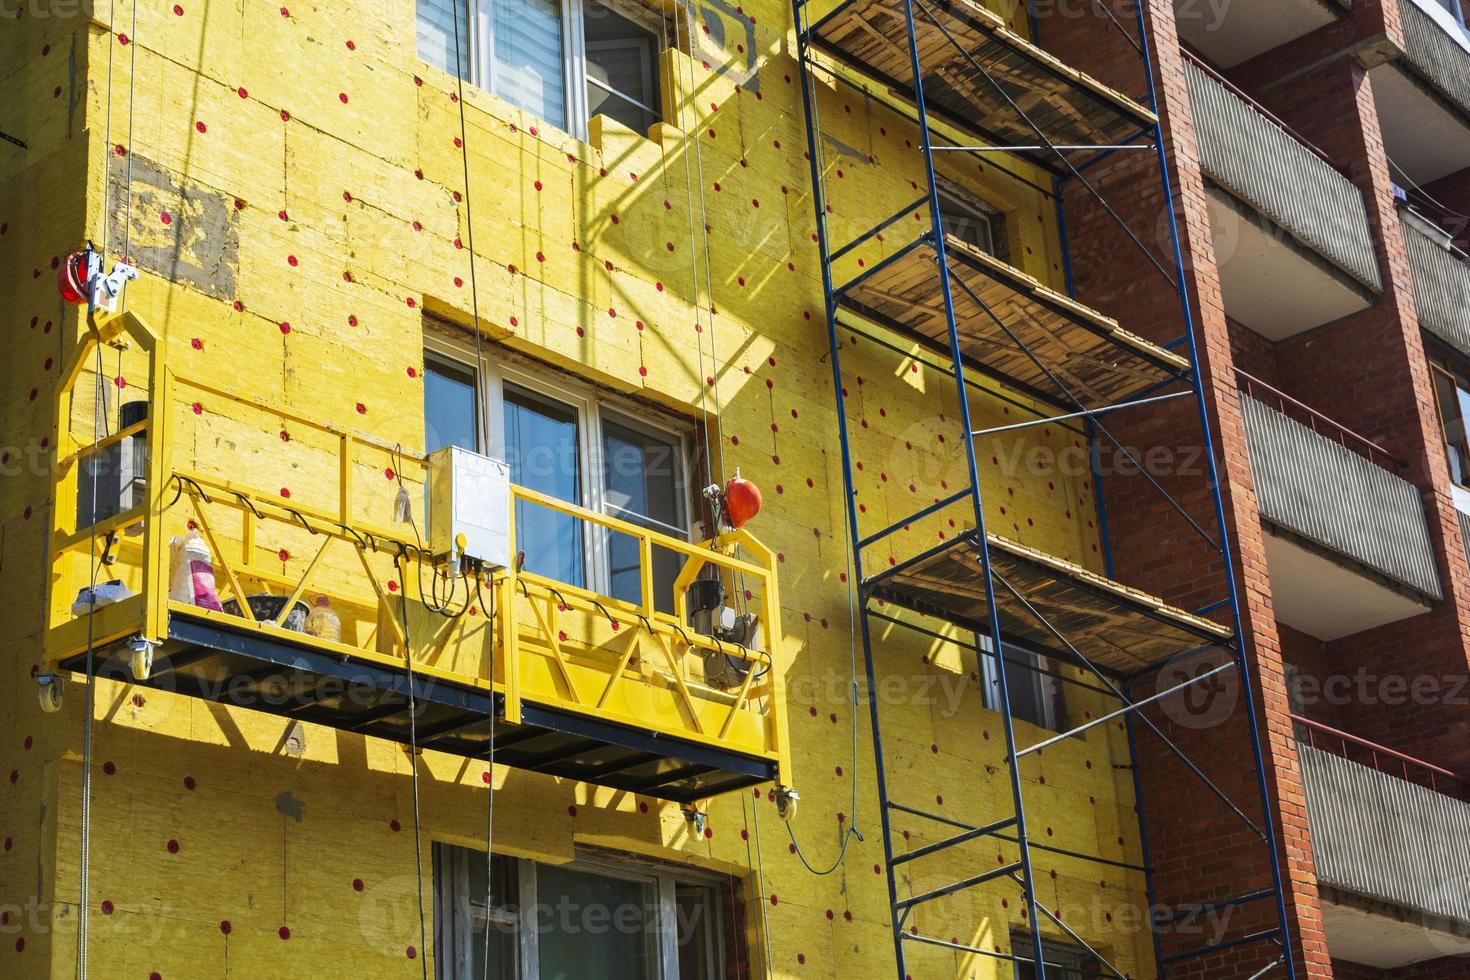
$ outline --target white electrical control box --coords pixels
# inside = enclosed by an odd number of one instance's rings
[[[436,557],[451,556],[478,560],[495,569],[509,566],[510,479],[508,466],[503,462],[451,445],[429,455],[429,548]],[[456,543],[462,534],[464,543],[462,553]]]

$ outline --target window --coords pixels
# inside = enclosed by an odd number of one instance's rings
[[[1461,0],[1437,0],[1440,6],[1447,10],[1461,25],[1467,24],[1465,13],[1461,6]]]
[[[1081,980],[1092,975],[1093,959],[1082,950],[1067,944],[1043,940],[1043,953],[1046,977],[1050,980]],[[1016,955],[1027,957],[1028,962],[1013,962],[1015,980],[1034,980],[1038,973],[1030,960],[1035,955],[1030,933],[1014,933],[1011,938],[1013,951]]]
[[[419,54],[426,62],[482,88],[557,127],[585,137],[590,116],[603,114],[642,134],[661,118],[658,56],[669,30],[657,10],[630,0],[417,0],[417,37]],[[456,64],[456,17],[459,57]]]
[[[432,355],[425,357],[425,438],[426,452],[431,453],[447,446],[455,446],[474,451],[479,447],[478,430],[479,426],[475,402],[475,380],[473,371],[448,359]]]
[[[446,342],[441,349],[430,348],[425,355],[425,438],[428,451],[453,443],[506,461],[513,484],[682,540],[690,539],[689,430],[652,409],[614,398],[576,380],[500,362],[477,386],[474,367],[454,359],[453,344]],[[525,571],[636,604],[643,602],[639,540],[527,501],[516,502],[516,548],[523,553]],[[661,611],[673,613],[673,583],[684,561],[677,553],[655,546],[652,550],[654,605]],[[475,389],[483,399],[488,439],[477,438]]]
[[[1063,701],[1059,688],[1059,680],[1053,675],[1054,665],[1050,659],[1006,642],[1004,646],[1006,680],[1013,717],[1056,732],[1066,725]],[[1001,711],[999,680],[995,658],[988,654],[990,647],[988,637],[982,637],[982,649],[988,653],[982,657],[983,673],[986,684],[986,705],[995,711]]]
[[[1003,259],[1003,217],[999,211],[953,181],[938,177],[941,227],[945,233],[982,251]]]
[[[1467,440],[1467,422],[1470,418],[1470,384],[1438,365],[1431,365],[1436,397],[1452,480],[1460,486],[1470,486],[1470,444]]]
[[[484,853],[445,844],[433,845],[437,980],[581,980],[590,976],[612,980],[713,980],[724,977],[726,936],[739,934],[727,924],[726,896],[733,896],[733,883],[721,877],[656,865],[596,857],[557,866],[495,855],[487,872]],[[490,967],[486,970],[487,929]]]

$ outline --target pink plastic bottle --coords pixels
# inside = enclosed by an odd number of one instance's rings
[[[182,550],[182,557],[185,567],[191,595],[194,605],[221,612],[222,606],[217,593],[211,553],[200,535],[193,531],[185,540]]]

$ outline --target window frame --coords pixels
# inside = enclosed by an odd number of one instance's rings
[[[505,348],[495,347],[494,362],[481,356],[481,370],[477,370],[472,346],[446,329],[424,329],[425,355],[448,361],[466,371],[475,379],[476,401],[485,425],[477,427],[480,454],[503,461],[507,457],[504,433],[504,387],[507,382],[545,398],[565,404],[577,412],[580,507],[635,525],[625,509],[608,503],[604,469],[604,416],[609,414],[617,425],[673,444],[684,491],[675,497],[680,513],[678,526],[644,517],[662,533],[691,542],[698,541],[692,445],[695,423],[684,424],[656,409],[598,388],[594,384],[512,355]],[[611,531],[582,520],[584,588],[599,595],[611,595]]]
[[[1048,938],[1042,938],[1042,955],[1050,977],[1053,970],[1066,971],[1082,978],[1092,976],[1095,965],[1093,958],[1082,947]],[[1012,932],[1011,937],[1011,948],[1014,955],[1019,949],[1025,954],[1033,953],[1031,935],[1024,932]],[[1019,961],[1013,959],[1013,977],[1019,978],[1024,965]],[[1034,972],[1034,964],[1028,964]]]
[[[1049,656],[1003,639],[1002,650],[1007,659],[1017,660],[1024,659],[1030,665],[1014,664],[1012,670],[1024,670],[1038,682],[1042,693],[1040,721],[1012,714],[1013,720],[1028,723],[1049,731],[1060,732],[1064,714],[1060,703],[1063,697],[1057,677],[1045,671]],[[998,673],[1001,668],[988,636],[981,636],[981,678],[984,685],[984,703],[989,710],[1002,713]]]
[[[1449,472],[1452,486],[1470,490],[1470,419],[1455,406],[1455,418],[1459,419],[1462,429],[1466,430],[1458,445],[1450,439],[1447,427],[1448,419],[1435,375],[1442,378],[1459,393],[1463,392],[1470,396],[1470,382],[1450,366],[1431,359],[1429,365],[1431,372],[1431,389],[1435,402],[1442,444],[1446,447]],[[1462,480],[1455,480],[1454,465],[1448,458],[1448,450],[1452,446],[1458,449],[1461,456]]]
[[[565,119],[562,125],[550,120],[544,121],[582,140],[588,140],[591,117],[587,86],[592,84],[641,109],[660,121],[664,118],[660,98],[651,105],[645,105],[627,94],[593,79],[588,70],[585,0],[554,0],[559,9],[562,47],[561,71]],[[463,16],[467,37],[461,39],[464,49],[465,83],[509,102],[500,92],[495,68],[493,0],[453,0],[454,17]],[[658,30],[619,9],[627,5],[597,0],[616,15],[648,29],[654,36],[655,45],[651,58],[651,79],[656,89],[662,89],[661,56],[664,49],[679,47],[677,34],[671,39],[666,26]],[[668,21],[651,8],[647,11],[650,19]],[[534,111],[516,105],[519,110],[535,116]]]
[[[658,953],[658,980],[680,980],[677,890],[681,885],[706,889],[709,905],[708,934],[711,940],[705,965],[708,977],[723,978],[728,962],[725,887],[733,884],[727,877],[699,870],[614,855],[579,852],[571,861],[554,864],[496,853],[495,859],[513,862],[515,894],[508,905],[487,910],[487,920],[499,909],[503,924],[514,922],[517,937],[515,980],[540,980],[539,868],[552,867],[652,886],[656,906],[655,943]],[[464,928],[476,915],[476,897],[469,895],[469,860],[484,860],[484,851],[444,841],[433,841],[434,868],[450,870],[432,884],[436,900],[433,928],[436,944],[436,975],[447,980],[459,980],[460,967],[472,961],[469,944],[480,941],[472,928]],[[439,909],[451,910],[448,919],[439,916]],[[453,963],[447,976],[444,964]]]
[[[983,223],[988,241],[988,247],[975,245],[985,253],[1002,261],[1007,261],[1008,247],[1003,240],[1005,233],[1004,212],[959,182],[936,173],[936,184],[940,199],[941,213],[953,214],[962,211],[972,220]]]

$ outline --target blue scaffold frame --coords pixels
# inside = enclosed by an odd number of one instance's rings
[[[904,947],[912,943],[1030,964],[1037,980],[1046,976],[1043,916],[1097,961],[1101,976],[1125,976],[1037,898],[1030,853],[1035,848],[1138,871],[1144,874],[1156,968],[1163,979],[1175,965],[1228,949],[1262,945],[1273,955],[1250,979],[1262,978],[1279,969],[1288,980],[1297,978],[1277,833],[1271,815],[1257,703],[1242,628],[1236,579],[1195,333],[1195,326],[1143,5],[1136,4],[1136,36],[1099,0],[1093,0],[1139,55],[1152,122],[1125,138],[1101,145],[1056,144],[1011,97],[976,55],[962,45],[936,15],[932,0],[842,0],[813,24],[809,0],[792,0],[832,379],[836,403],[847,529],[859,605],[858,622],[872,738],[884,862],[898,980],[910,978]],[[1103,416],[1178,398],[1194,399],[1217,529],[1212,535],[1142,466],[1134,467],[1220,558],[1226,594],[1198,611],[1199,616],[1228,610],[1230,637],[1215,644],[1232,655],[1223,663],[1149,697],[1133,699],[1131,685],[1158,665],[1124,675],[1097,666],[993,567],[981,491],[975,438],[1004,430],[974,430],[968,396],[976,375],[990,374],[1061,411],[1021,426],[1079,420],[1091,452],[1105,571],[1113,577],[1113,558],[1096,449],[1106,440],[1127,460],[1133,457],[1108,429]],[[971,633],[975,655],[1010,664],[996,598],[1002,593],[1027,611],[1073,663],[1083,666],[1123,707],[1028,747],[1019,747],[1006,668],[994,671],[1015,815],[978,827],[891,800],[879,702],[872,619],[918,628],[871,608],[883,577],[865,574],[863,552],[911,522],[968,501],[974,528],[965,534],[982,568],[986,621],[963,623],[941,610],[929,611]],[[1063,196],[1069,185],[1079,187],[1112,218],[1178,295],[1184,332],[1162,348],[1187,355],[1188,366],[1121,403],[1087,406],[951,268],[942,223],[935,153],[1026,156],[1052,173],[1050,190],[1025,181],[1055,200],[1067,293],[1075,296]],[[844,293],[917,249],[931,249],[948,338],[920,345],[950,361],[939,369],[954,379],[964,438],[967,487],[865,536],[860,525],[838,331],[863,335],[896,352],[901,348],[839,315]],[[1198,948],[1166,953],[1160,936],[1174,921],[1158,915],[1137,742],[1144,729],[1157,738],[1216,799],[1258,836],[1269,857],[1271,887],[1194,906],[1195,914],[1256,903],[1274,902],[1275,926]],[[1043,845],[1030,839],[1019,760],[1096,726],[1118,719],[1125,725],[1142,840],[1141,866]],[[813,69],[821,67],[835,83],[851,85],[917,125],[926,183],[917,199],[849,242],[834,247],[830,238],[821,128]],[[1240,677],[1262,819],[1257,824],[1140,709],[1229,670]],[[994,96],[1016,113],[1035,136],[1035,143],[937,144],[931,127],[917,27],[921,22],[941,35]],[[909,927],[910,912],[922,904],[1003,878],[1022,888],[1031,950],[1007,954],[921,934]],[[911,84],[847,58],[847,66],[890,88],[908,86],[902,99],[888,99],[827,66],[831,51],[814,51],[818,29],[845,9],[863,2],[901,11],[906,34],[885,39],[907,49]],[[1168,217],[1169,255],[1161,262],[1084,174],[1101,161],[1127,151],[1153,151]],[[897,868],[957,845],[990,836],[1014,844],[1018,859],[917,894],[901,895]],[[956,285],[1056,389],[1044,392],[991,371],[962,352],[955,293]],[[845,283],[834,282],[833,264],[919,208],[928,211],[928,231]],[[950,836],[901,854],[894,852],[893,814],[922,818],[953,831]],[[956,127],[953,112],[936,117],[982,141],[998,139],[978,126]]]

